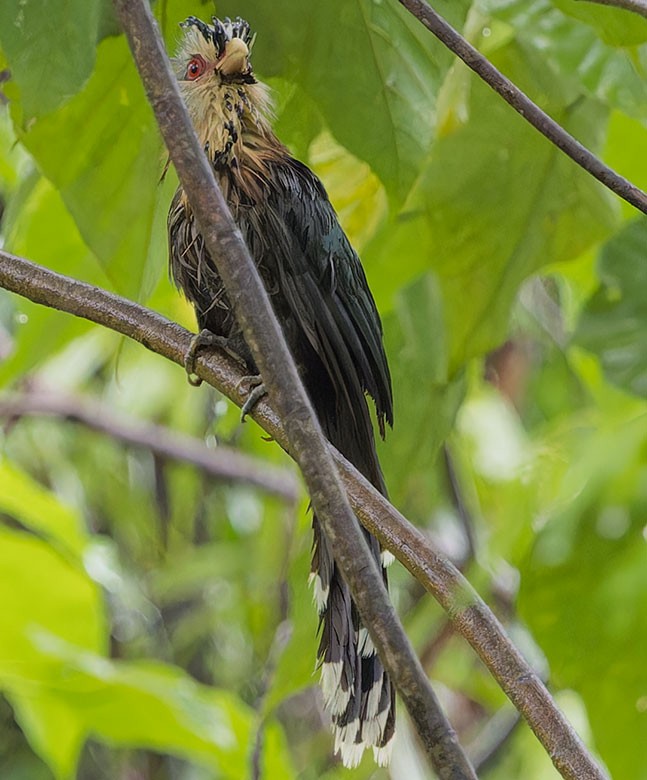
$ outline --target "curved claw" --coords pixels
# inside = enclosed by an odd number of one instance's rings
[[[195,375],[195,366],[198,350],[204,347],[218,346],[222,348],[226,346],[226,339],[213,333],[207,329],[203,329],[191,339],[190,345],[185,357],[184,364],[189,384],[196,387],[202,385],[202,379]]]
[[[247,415],[251,413],[253,409],[260,399],[265,396],[267,392],[260,375],[255,376],[246,376],[242,378],[238,384],[239,388],[244,383],[249,384],[249,389],[247,398],[241,409],[241,422],[244,422]]]

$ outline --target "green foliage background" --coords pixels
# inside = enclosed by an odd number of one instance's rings
[[[218,15],[245,15],[259,35],[253,52],[257,73],[275,88],[278,135],[321,175],[365,266],[382,315],[395,386],[396,427],[380,450],[392,500],[456,559],[547,679],[560,704],[616,780],[647,779],[647,270],[647,220],[617,200],[537,134],[392,0],[236,0],[216,5]],[[0,770],[5,780],[88,778],[242,778],[258,776],[266,778],[429,778],[406,720],[401,716],[393,768],[378,771],[369,759],[351,773],[335,763],[315,684],[316,619],[306,587],[310,539],[305,497],[297,511],[250,489],[212,483],[185,466],[167,464],[64,421],[25,418],[5,425],[0,436]],[[155,123],[107,0],[5,0],[0,5],[0,67],[11,71],[0,110],[0,235],[6,249],[65,273],[131,297],[193,328],[192,314],[167,280],[165,216],[175,184],[173,171],[159,184],[164,158]],[[647,187],[647,22],[622,11],[566,0],[438,0],[434,6],[571,133],[640,186]],[[0,380],[5,390],[93,396],[111,408],[290,466],[283,454],[212,391],[188,387],[182,371],[107,331],[0,292]],[[512,708],[460,637],[445,638],[443,613],[396,565],[392,573],[394,600],[465,743],[476,752],[500,734]],[[559,776],[525,726],[520,725],[482,771],[483,778],[545,780]],[[207,0],[158,0],[154,9],[171,50],[184,17],[215,12]],[[470,551],[443,455],[449,451],[475,545]]]

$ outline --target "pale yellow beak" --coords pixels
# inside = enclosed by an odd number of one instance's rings
[[[239,38],[233,38],[226,44],[224,53],[217,63],[217,69],[223,74],[227,76],[244,73],[248,70],[248,65],[249,49],[245,42]]]

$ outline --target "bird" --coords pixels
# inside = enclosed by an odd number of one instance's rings
[[[250,61],[254,38],[246,20],[212,17],[210,24],[192,16],[181,23],[183,33],[172,64],[192,123],[234,219],[262,279],[323,432],[331,443],[386,497],[387,491],[377,454],[368,398],[372,399],[380,436],[393,424],[392,382],[384,347],[382,324],[359,258],[343,230],[322,182],[306,165],[294,158],[272,129],[272,102],[268,86],[257,80]],[[313,548],[310,579],[319,616],[320,640],[317,653],[324,702],[332,722],[335,749],[345,766],[357,766],[366,748],[371,748],[377,765],[388,764],[395,730],[395,689],[361,619],[318,519],[313,514]],[[168,213],[169,266],[172,279],[194,307],[200,332],[187,357],[186,371],[191,374],[197,349],[204,344],[218,344],[239,360],[248,375],[255,376],[258,371],[212,257],[208,252],[183,188],[178,187]],[[364,530],[368,546],[385,577],[391,553],[382,550],[377,539]]]

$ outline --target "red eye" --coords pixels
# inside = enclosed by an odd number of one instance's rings
[[[200,77],[204,72],[206,67],[206,63],[202,57],[197,55],[191,59],[188,64],[185,77],[188,80],[194,80]]]

